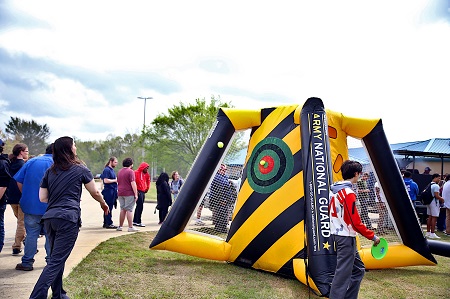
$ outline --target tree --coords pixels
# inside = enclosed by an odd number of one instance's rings
[[[152,122],[150,126],[144,128],[142,135],[143,143],[146,147],[148,152],[147,157],[151,155],[153,161],[157,161],[158,165],[162,165],[170,171],[175,169],[184,175],[187,173],[205,141],[213,124],[216,119],[219,107],[232,107],[230,103],[224,103],[212,96],[209,104],[207,104],[205,99],[196,99],[195,104],[180,104],[169,109],[167,115],[162,114],[157,116]]]
[[[50,135],[50,130],[47,124],[41,125],[33,120],[29,121],[23,120],[17,117],[11,117],[7,124],[6,122],[5,132],[13,136],[17,140],[27,145],[29,149],[30,155],[35,155],[44,153],[47,145],[47,140]]]
[[[111,155],[117,157],[119,162],[119,168],[121,168],[122,160],[127,157],[131,157],[134,161],[135,169],[137,168],[143,158],[143,149],[140,136],[136,134],[127,133],[123,138],[119,136],[108,135],[105,141],[83,141],[76,139],[75,141],[77,148],[77,155],[83,160],[94,175],[102,172]]]

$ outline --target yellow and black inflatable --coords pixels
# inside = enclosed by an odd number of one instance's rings
[[[370,255],[370,248],[360,248],[360,254],[367,268],[374,269],[418,265],[436,265],[436,261],[431,252],[433,248],[441,254],[448,255],[450,250],[436,241],[427,243],[406,190],[400,173],[383,130],[381,119],[364,119],[348,117],[340,113],[324,109],[322,99],[310,98],[302,105],[290,105],[258,110],[220,109],[216,123],[191,169],[178,198],[155,238],[150,245],[151,249],[168,250],[203,258],[230,262],[240,266],[258,269],[296,278],[316,291],[319,295],[327,296],[335,265],[336,254],[329,239],[328,192],[330,183],[341,179],[340,166],[348,157],[347,136],[362,139],[371,158],[374,170],[385,194],[402,243],[391,244],[386,257],[377,261]],[[184,230],[222,160],[236,130],[252,129],[242,180],[230,229],[225,240]],[[223,142],[226,146],[218,147],[217,142]]]

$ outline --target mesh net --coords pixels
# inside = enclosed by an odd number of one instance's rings
[[[247,152],[248,142],[248,137],[246,140],[246,135],[250,133],[250,130],[235,132],[231,144],[227,149],[221,164],[219,164],[215,172],[203,194],[202,200],[197,206],[191,218],[190,229],[194,228],[197,231],[226,238],[225,237],[230,227],[235,206],[242,180],[242,173]]]
[[[363,166],[363,172],[357,183],[353,187],[354,192],[357,194],[357,207],[362,221],[369,229],[374,230],[377,236],[385,238],[389,243],[396,242],[401,242],[394,219],[393,218],[388,204],[382,188],[377,179],[377,173],[375,172],[370,159],[365,150],[364,144],[361,144],[364,146],[360,149],[365,152],[359,153],[357,158],[349,156],[350,159],[359,161]],[[363,237],[359,239],[363,247],[372,245],[372,242]],[[356,142],[362,143],[355,139],[348,142],[352,144],[357,144]]]

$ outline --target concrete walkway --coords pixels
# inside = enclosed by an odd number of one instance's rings
[[[23,271],[15,270],[16,264],[21,262],[22,253],[17,256],[12,256],[12,247],[16,225],[16,220],[11,209],[8,205],[5,214],[5,244],[0,255],[0,299],[23,299],[28,298],[45,265],[45,248],[44,250],[45,237],[39,238],[38,243],[39,253],[35,255],[34,271]],[[68,275],[72,269],[100,243],[110,238],[122,235],[127,234],[127,223],[125,219],[124,227],[124,231],[120,232],[112,229],[106,229],[102,228],[103,221],[102,212],[99,203],[92,199],[87,191],[83,190],[81,205],[82,215],[82,226],[75,246],[71,254],[66,263],[64,278]],[[143,223],[147,225],[139,231],[155,231],[159,229],[158,221],[158,213],[154,214],[156,204],[152,203],[145,203],[142,217]],[[113,221],[116,226],[119,222],[119,209],[113,209]],[[156,187],[152,184],[152,188]]]

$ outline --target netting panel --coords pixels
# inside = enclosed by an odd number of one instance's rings
[[[192,215],[190,224],[196,226],[195,230],[205,233],[225,237],[231,225],[232,217],[242,180],[242,172],[244,165],[249,140],[245,140],[250,130],[235,133],[232,139],[239,143],[239,147],[234,143],[230,142],[231,145],[224,156],[221,164],[219,164],[204,193],[201,201]]]
[[[357,160],[353,157],[349,157],[350,159],[359,161],[363,166],[363,171],[357,183],[353,187],[354,192],[357,194],[357,207],[362,221],[369,229],[374,230],[376,235],[384,238],[389,242],[402,242],[397,231],[395,222],[390,211],[389,205],[387,202],[382,188],[377,181],[377,175],[381,175],[375,172],[369,156],[368,156],[366,151],[365,155],[359,156]],[[373,242],[363,237],[360,237],[361,245],[364,246],[371,246]],[[351,143],[355,144],[354,139]]]

